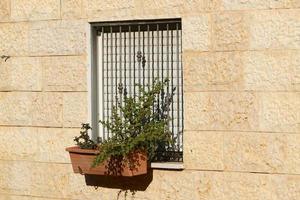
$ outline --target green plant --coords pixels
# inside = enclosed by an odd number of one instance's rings
[[[82,123],[82,128],[81,126],[80,136],[74,138],[74,140],[76,143],[76,145],[83,149],[95,149],[97,148],[97,144],[92,140],[90,138],[88,134],[88,132],[91,128],[89,124],[87,123]]]
[[[171,88],[171,93],[165,92],[169,90],[169,82],[167,79],[162,82],[156,80],[151,86],[138,86],[138,96],[128,96],[125,87],[124,91],[120,86],[117,104],[112,110],[112,114],[109,120],[99,122],[108,130],[109,130],[112,136],[106,140],[98,141],[97,147],[100,153],[97,156],[93,164],[94,167],[100,164],[110,158],[121,158],[130,161],[127,156],[137,150],[146,151],[150,160],[154,157],[156,151],[164,151],[173,144],[173,138],[168,126],[169,118],[169,108],[174,94],[175,88]],[[93,142],[89,137],[87,133],[90,128],[89,125],[85,125],[80,137],[74,139],[81,148],[95,148],[96,143]],[[78,142],[82,139],[82,143]]]

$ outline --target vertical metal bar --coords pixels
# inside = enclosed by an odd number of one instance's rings
[[[171,90],[173,93],[174,83],[174,40],[173,42],[174,37],[173,33],[173,29],[172,28],[171,35]],[[172,129],[173,139],[174,137],[174,133],[175,135],[174,130],[174,99],[172,99],[171,107],[172,117]]]
[[[147,59],[148,73],[147,71],[148,82],[149,86],[151,84],[150,81],[150,27],[151,26],[147,25]]]
[[[129,40],[128,38],[129,42],[129,92],[131,96],[132,94],[132,83],[131,72],[132,74],[131,69],[131,63],[132,65],[131,60],[131,55],[132,57],[131,52],[131,27],[129,24]]]
[[[152,31],[152,82],[153,82],[155,77],[153,76],[155,76],[154,71],[155,71],[154,67],[155,63],[155,59],[153,58],[155,58],[154,49],[155,44],[154,43],[154,31]]]
[[[119,69],[118,71],[119,73],[119,78],[120,80],[119,84],[122,84],[122,63],[123,65],[122,60],[122,28],[123,27],[119,26],[119,46],[120,44],[119,49],[119,67],[118,65]],[[122,95],[120,95],[120,103],[122,103]],[[118,89],[118,83],[116,84],[117,86],[117,92],[119,92]]]
[[[105,112],[105,107],[104,103],[105,104],[104,100],[105,96],[105,90],[104,83],[105,81],[104,76],[105,78],[104,72],[105,74],[104,65],[105,65],[104,60],[104,27],[102,27],[102,31],[101,35],[102,39],[101,47],[102,51],[102,80],[101,79],[102,83],[102,97],[101,101],[102,105],[102,110],[98,112],[101,112],[102,116],[101,120],[104,120]],[[105,128],[106,127],[102,126],[102,136],[104,140],[105,138]]]
[[[111,95],[110,93],[111,99],[110,98],[111,103],[110,112],[110,116],[111,116],[113,105],[113,98],[114,100],[113,93],[114,93],[113,88],[113,80],[114,76],[113,73],[114,73],[113,69],[114,71],[113,67],[114,69],[113,64],[113,30],[111,25],[110,30],[110,38],[111,42],[110,40],[111,44],[110,47],[111,53],[110,55],[111,61],[110,65],[111,69],[110,68],[111,72],[111,86],[110,84],[111,90]],[[109,138],[109,135],[108,136]]]
[[[181,120],[181,131],[180,129],[181,135],[181,147],[180,151],[184,150],[183,149],[183,138],[184,122],[184,116],[183,111],[184,113],[184,109],[183,105],[184,101],[183,94],[184,96],[183,89],[183,74],[182,57],[182,28],[180,32],[181,33],[180,36],[180,56],[181,58],[180,63],[181,69],[180,67],[181,75],[181,103],[180,101],[181,105],[181,112],[180,110],[181,117],[180,122]]]
[[[127,71],[126,66],[127,62],[126,64],[127,60],[126,55],[127,57],[126,52],[126,47],[127,49],[126,42],[126,31],[124,31],[124,90],[125,88],[127,92],[126,76],[127,77],[126,71]]]
[[[156,29],[157,33],[157,53],[156,51],[157,55],[157,77],[158,81],[160,77],[159,72],[160,70],[159,63],[160,65],[159,60],[159,46],[160,48],[159,43],[159,24],[157,24],[157,31]],[[158,94],[157,101],[157,105],[159,109],[160,106],[160,97]]]
[[[144,61],[145,57],[144,59],[145,54],[144,45],[145,47],[144,37],[144,33],[145,31],[142,32],[142,38],[143,36],[142,41],[142,61],[141,59],[142,63],[142,66],[143,70],[142,68],[143,72],[143,87],[145,87],[145,65]]]
[[[139,60],[138,65],[138,83],[140,87],[141,84],[141,63]],[[140,34],[140,25],[138,25],[138,51],[141,52],[141,46],[140,42],[141,44],[140,39],[141,41]],[[138,92],[140,96],[140,89]],[[139,54],[138,55],[139,57]]]
[[[162,75],[161,79],[162,83],[164,80],[164,35],[163,37],[164,33],[163,31],[164,31],[162,28],[161,33],[161,77]]]
[[[179,70],[180,65],[179,60],[179,30],[178,23],[176,23],[176,37],[177,47],[176,51],[177,59],[177,138],[177,143],[178,151],[180,148],[180,130],[179,132],[180,126],[180,103],[179,105],[180,97],[180,91],[179,72],[180,68]]]
[[[109,112],[109,37],[108,39],[109,33],[106,33],[106,102],[107,100],[106,105],[106,116],[105,120],[108,120]],[[109,136],[109,131],[110,130],[106,129],[107,133],[106,133],[107,135],[107,139]]]
[[[136,79],[136,76],[135,71],[136,73],[135,69],[135,65],[136,61],[135,63],[136,58],[135,45],[135,38],[136,40],[135,36],[135,32],[132,33],[134,33],[133,44],[133,61],[134,59],[133,72],[134,72],[133,75],[133,82],[134,94],[134,98],[135,100],[136,92],[136,85],[135,87],[136,81],[135,83]]]
[[[115,33],[115,99],[114,106],[117,106],[118,90],[118,69],[119,71],[118,66],[118,51],[117,36],[117,30]]]
[[[154,83],[155,77],[155,72],[154,74],[155,70],[154,66],[155,64],[155,59],[154,48],[155,50],[154,45],[155,47],[154,38],[154,29],[152,32],[152,84]],[[154,105],[152,111],[154,114]]]

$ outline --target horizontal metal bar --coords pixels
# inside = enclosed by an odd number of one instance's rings
[[[158,24],[175,23],[181,23],[181,19],[179,18],[167,19],[147,20],[139,20],[121,21],[112,21],[96,22],[92,22],[91,25],[92,27],[107,26],[114,26],[127,25],[125,26],[134,25],[143,25]]]

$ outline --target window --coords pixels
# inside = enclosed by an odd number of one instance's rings
[[[175,19],[173,20],[141,21],[110,22],[96,23],[92,25],[93,42],[92,85],[92,116],[93,138],[101,137],[105,139],[110,137],[110,132],[98,124],[99,119],[106,120],[110,117],[112,108],[115,104],[118,90],[126,88],[127,95],[136,95],[137,91],[136,84],[145,85],[153,83],[154,79],[164,80],[167,77],[170,81],[170,91],[174,86],[176,89],[171,106],[170,115],[170,128],[176,141],[175,149],[171,152],[167,152],[173,161],[182,161],[182,148],[183,140],[182,136],[183,130],[183,90],[182,61],[182,44],[181,19]]]

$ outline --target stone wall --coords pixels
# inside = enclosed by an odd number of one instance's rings
[[[300,200],[300,0],[0,0],[0,55],[12,56],[6,62],[0,61],[0,199],[34,200],[49,199],[105,199],[193,200]],[[185,171],[153,170],[153,179],[146,191],[138,191],[134,194],[115,189],[87,187],[83,176],[73,174],[68,155],[63,149],[72,144],[72,138],[78,134],[80,123],[88,120],[87,74],[88,62],[87,30],[89,22],[112,20],[151,19],[181,17],[183,25],[184,89],[185,110],[184,157]]]

